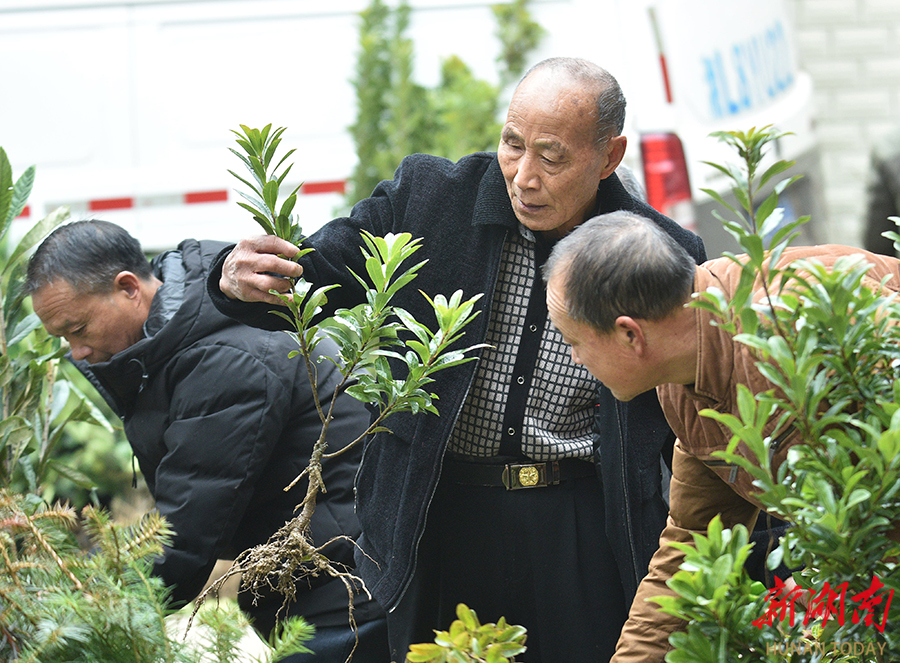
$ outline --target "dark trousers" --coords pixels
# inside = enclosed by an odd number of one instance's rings
[[[403,663],[410,643],[434,642],[434,630],[448,630],[461,601],[476,612],[481,623],[496,622],[500,617],[527,628],[526,652],[516,659],[528,663],[557,663],[561,661],[586,661],[606,663],[611,657],[628,611],[618,572],[606,535],[602,490],[599,479],[593,476],[570,480],[556,486],[509,491],[501,487],[458,485],[442,479],[429,510],[427,525],[418,549],[416,573],[399,605],[387,615],[392,661]]]

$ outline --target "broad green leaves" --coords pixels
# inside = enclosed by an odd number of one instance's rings
[[[51,474],[62,475],[85,487],[95,485],[88,477],[60,463],[56,457],[67,423],[87,422],[110,429],[110,424],[87,396],[59,374],[59,362],[64,352],[59,341],[46,334],[37,317],[25,306],[21,292],[26,258],[34,247],[50,232],[68,218],[68,208],[59,208],[39,221],[13,246],[9,245],[10,228],[27,203],[34,182],[35,170],[32,166],[14,182],[11,167],[5,151],[0,147],[0,245],[3,257],[0,261],[0,430],[0,487],[14,487],[25,492],[53,494],[47,479]]]
[[[711,522],[706,533],[694,533],[694,545],[673,544],[686,555],[681,568],[667,583],[678,595],[655,597],[654,601],[660,604],[661,611],[683,618],[689,622],[684,632],[674,633],[669,639],[676,648],[666,656],[667,663],[724,663],[732,661],[776,661],[766,658],[767,645],[782,641],[786,635],[773,629],[762,631],[751,623],[764,613],[766,593],[763,584],[749,580],[744,564],[752,548],[746,527],[739,525],[732,530],[724,528],[717,515]]]
[[[392,302],[413,281],[426,261],[411,262],[422,242],[408,233],[390,234],[380,238],[362,230],[360,247],[363,268],[347,269],[365,293],[356,306],[334,310],[331,317],[321,318],[335,306],[329,306],[329,295],[338,284],[312,284],[300,277],[289,293],[276,293],[286,310],[272,311],[290,324],[290,334],[299,347],[284,359],[299,358],[306,364],[322,428],[306,469],[294,481],[309,476],[306,494],[296,516],[265,543],[240,554],[235,564],[241,570],[245,589],[278,587],[290,593],[304,574],[325,572],[344,581],[351,606],[353,588],[362,584],[351,572],[333,565],[320,550],[329,542],[312,542],[310,528],[319,490],[325,491],[321,465],[374,433],[387,431],[385,420],[392,414],[407,412],[424,416],[437,415],[436,395],[428,390],[435,373],[473,360],[472,352],[484,345],[460,346],[465,327],[480,313],[476,308],[480,294],[465,300],[460,290],[449,296],[422,294],[434,315],[434,320],[422,321]],[[243,196],[249,203],[239,203],[269,232],[299,244],[299,228],[289,215],[295,190],[275,216],[278,187],[287,171],[277,178],[268,170],[284,128],[270,134],[270,125],[260,131],[243,127],[238,142],[248,156],[237,153],[252,174],[256,184],[239,177],[253,192]],[[507,626],[502,620],[498,625],[479,625],[473,613],[460,608],[460,618],[443,641],[412,654],[414,660],[483,661],[502,663],[524,650],[524,628]],[[341,449],[328,454],[328,432],[336,399],[324,404],[318,393],[312,354],[323,338],[330,338],[337,346],[336,355],[321,358],[335,364],[343,378],[333,392],[344,392],[369,405],[374,414],[369,427]],[[459,658],[466,655],[451,648],[474,651],[476,658]],[[273,557],[277,558],[277,571],[273,571]],[[299,255],[304,255],[313,249],[304,248]]]
[[[757,498],[766,509],[795,524],[768,561],[772,568],[781,562],[803,570],[794,574],[799,585],[815,590],[848,582],[847,597],[865,591],[876,574],[890,592],[900,587],[900,578],[895,561],[900,549],[894,538],[900,515],[900,307],[891,291],[867,276],[871,265],[861,256],[840,257],[830,269],[812,258],[775,268],[806,217],[782,226],[777,198],[796,177],[777,182],[768,196],[759,204],[755,198],[763,185],[789,169],[792,163],[780,160],[759,174],[767,145],[784,136],[766,127],[745,132],[720,132],[714,135],[736,149],[742,165],[714,166],[732,180],[737,207],[724,205],[738,220],[723,221],[746,255],[729,257],[741,266],[741,279],[731,298],[715,288],[698,295],[693,304],[717,315],[717,323],[758,360],[756,366],[773,388],[757,395],[739,384],[736,414],[706,410],[701,414],[715,419],[733,436],[727,450],[715,454],[750,473],[759,492]],[[765,645],[816,636],[818,642],[876,642],[884,646],[883,662],[900,658],[900,633],[889,625],[884,634],[851,619],[801,633],[784,625],[760,629],[750,626],[745,607],[761,612],[745,590],[750,581],[726,570],[736,555],[716,522],[705,536],[695,535],[696,547],[684,547],[687,561],[670,585],[679,596],[661,601],[669,612],[692,620],[686,633],[671,636],[677,648],[666,657],[669,663],[736,660],[784,661],[783,652]],[[776,471],[773,456],[783,450],[784,439],[794,443]],[[832,662],[851,660],[838,653]]]
[[[457,618],[451,625],[449,631],[436,632],[434,643],[412,644],[407,657],[408,663],[504,663],[514,660],[515,656],[525,651],[526,631],[524,627],[508,625],[503,617],[496,623],[481,624],[475,612],[462,603],[457,608]]]
[[[377,237],[363,231],[361,251],[364,259],[365,275],[350,272],[365,289],[366,301],[350,309],[341,309],[315,326],[312,322],[327,303],[327,294],[335,285],[314,289],[304,279],[300,280],[292,293],[280,296],[291,314],[278,313],[293,324],[292,334],[301,349],[297,352],[307,357],[322,336],[329,337],[337,344],[340,353],[332,359],[348,383],[347,392],[360,400],[380,407],[380,420],[392,413],[404,411],[438,413],[433,403],[434,395],[425,390],[435,372],[474,359],[468,353],[482,345],[459,349],[449,348],[461,338],[463,329],[477,314],[474,307],[480,295],[464,301],[460,291],[448,298],[439,294],[433,300],[424,295],[434,311],[438,330],[433,331],[406,311],[390,304],[394,296],[414,279],[425,260],[408,267],[404,264],[420,248],[420,241],[407,233]],[[399,368],[402,377],[395,376]]]
[[[407,233],[377,237],[362,230],[364,273],[350,272],[365,291],[365,301],[351,309],[342,309],[326,320],[313,324],[328,301],[328,293],[337,285],[326,285],[315,288],[301,277],[289,294],[279,294],[288,312],[274,312],[289,322],[299,349],[292,356],[302,355],[306,361],[323,336],[335,341],[340,349],[337,357],[330,358],[340,369],[350,395],[381,408],[380,421],[389,414],[402,411],[438,413],[433,404],[434,395],[424,390],[434,372],[471,360],[465,354],[482,346],[448,351],[449,347],[460,338],[463,327],[477,315],[474,305],[480,295],[464,302],[459,291],[448,299],[440,294],[428,300],[435,312],[438,328],[435,333],[404,310],[395,310],[391,303],[396,294],[413,280],[425,261],[406,267],[407,260],[419,249],[420,241]],[[279,188],[292,165],[277,174],[294,150],[290,150],[272,167],[285,128],[272,129],[268,124],[261,130],[241,125],[241,132],[233,131],[245,155],[231,148],[252,175],[252,182],[233,173],[252,193],[240,192],[247,202],[240,203],[266,231],[299,245],[304,239],[296,219],[291,213],[296,201],[296,188],[278,209]],[[403,378],[395,378],[392,361],[405,370]],[[412,338],[402,339],[397,333],[402,330],[412,333]],[[303,247],[295,259],[313,250]],[[327,416],[323,411],[323,422],[327,430]]]

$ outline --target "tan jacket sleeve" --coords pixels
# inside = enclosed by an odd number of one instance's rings
[[[669,634],[684,625],[683,620],[658,611],[658,604],[649,600],[653,596],[674,595],[665,583],[679,569],[684,554],[668,544],[672,542],[693,542],[692,533],[697,532],[705,534],[709,523],[716,514],[721,514],[723,523],[727,528],[742,523],[752,528],[758,514],[758,508],[735,493],[731,487],[698,459],[686,453],[676,440],[673,458],[673,474],[670,491],[670,512],[666,527],[660,536],[660,547],[651,560],[648,573],[640,584],[611,663],[663,663],[666,654],[671,648],[668,642]]]

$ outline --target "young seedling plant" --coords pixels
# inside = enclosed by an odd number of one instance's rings
[[[367,436],[384,429],[389,415],[400,412],[437,414],[434,395],[427,390],[435,372],[473,360],[469,353],[485,345],[451,349],[478,313],[474,308],[480,294],[464,300],[461,290],[448,296],[424,294],[435,315],[435,330],[391,302],[397,292],[409,285],[426,261],[405,265],[421,246],[408,232],[377,237],[363,231],[361,248],[366,274],[351,273],[365,290],[365,301],[350,309],[340,309],[326,319],[315,322],[328,301],[328,293],[339,285],[314,286],[301,277],[288,294],[277,293],[286,310],[274,312],[288,322],[298,347],[285,360],[298,357],[306,363],[316,406],[323,426],[306,469],[290,485],[307,476],[309,485],[295,517],[263,543],[240,554],[229,571],[205,592],[198,603],[217,590],[232,575],[241,574],[242,590],[256,593],[271,586],[285,597],[282,611],[294,597],[296,582],[303,577],[325,574],[341,580],[347,586],[349,618],[354,627],[352,599],[357,591],[368,591],[361,579],[330,561],[321,551],[329,542],[312,542],[310,528],[318,494],[326,491],[321,472],[322,463],[362,442]],[[291,215],[298,189],[294,189],[279,207],[279,190],[291,166],[277,173],[293,149],[275,164],[275,153],[285,128],[271,130],[271,124],[260,130],[242,126],[237,142],[246,154],[232,150],[252,173],[252,181],[236,176],[253,194],[240,193],[249,202],[241,204],[267,232],[301,246],[300,256],[314,249],[302,246],[303,235],[295,215]],[[344,391],[374,408],[372,423],[356,439],[340,449],[328,452],[328,432],[334,400],[326,407],[318,397],[312,352],[325,336],[338,344],[337,356],[328,358],[339,368],[342,379],[335,392]],[[397,375],[389,360],[399,363],[404,374]]]

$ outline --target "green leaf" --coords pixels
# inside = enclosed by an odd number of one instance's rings
[[[440,645],[427,643],[415,644],[410,645],[410,650],[407,655],[407,660],[411,663],[416,663],[441,662],[446,660],[445,655],[445,651]]]
[[[31,166],[22,174],[16,182],[13,188],[13,192],[5,222],[0,228],[0,237],[4,236],[9,226],[12,222],[25,208],[33,186],[35,175],[35,167]],[[0,203],[0,209],[2,209],[2,203]]]
[[[803,225],[809,222],[811,218],[809,215],[804,215],[792,222],[781,227],[772,238],[772,244],[781,243],[792,241],[797,237],[799,233],[798,229]]]
[[[784,180],[775,185],[775,192],[780,194],[787,188],[799,180],[802,179],[803,175],[797,175],[785,180]]]
[[[280,159],[278,163],[273,170],[273,172],[277,171],[286,160],[297,150],[291,149]],[[289,172],[289,168],[280,179],[279,177],[279,181]],[[297,188],[299,190],[299,184]]]
[[[732,192],[739,205],[746,211],[749,213],[752,209],[751,201],[747,192],[743,189],[739,187],[733,187]]]
[[[69,217],[69,211],[68,207],[59,207],[33,226],[20,241],[7,262],[2,271],[2,277],[7,276],[15,265],[38,243],[51,231]]]
[[[375,257],[369,257],[365,262],[365,266],[372,284],[377,292],[384,292],[386,279],[383,269],[383,264]]]
[[[771,178],[785,171],[794,166],[796,162],[794,161],[779,160],[767,169],[760,178],[759,185],[761,187],[765,185]]]
[[[263,188],[263,200],[267,208],[272,215],[274,216],[277,205],[277,199],[279,187],[277,182],[273,181],[268,181]]]
[[[80,405],[79,411],[73,418],[74,421],[81,421],[100,426],[109,432],[113,432],[114,428],[106,416],[82,390],[73,382],[66,380],[69,386],[69,390],[77,398]]]
[[[250,167],[256,178],[263,183],[263,187],[265,187],[266,179],[266,171],[260,159],[256,156],[251,155],[249,158]]]
[[[6,222],[0,230],[0,238],[4,235],[10,221],[9,216],[11,209],[11,203],[13,196],[13,174],[11,165],[5,151],[0,146],[0,221],[5,219]]]
[[[724,199],[719,193],[712,189],[701,188],[701,191],[705,193],[714,199],[718,203],[736,215],[740,217],[740,214],[734,207],[727,203]]]
[[[848,509],[861,503],[866,502],[872,499],[872,493],[866,489],[861,488],[852,491],[845,503],[844,508]]]
[[[269,219],[265,217],[265,212],[253,206],[238,201],[237,204],[244,209],[248,211],[252,214],[254,219],[263,229],[268,235],[276,235],[275,228]]]
[[[424,344],[414,340],[408,340],[406,346],[412,349],[418,356],[422,363],[427,363],[431,353],[430,348]]]
[[[53,395],[51,403],[51,408],[49,414],[49,421],[54,421],[66,406],[68,402],[71,391],[69,382],[65,380],[61,380],[56,382],[53,386]]]
[[[277,148],[281,141],[279,137],[273,137],[265,151],[263,158],[263,162],[267,169],[271,161]]]
[[[878,439],[877,445],[879,450],[888,462],[892,461],[900,451],[900,431],[892,424],[892,429],[884,432]]]
[[[294,164],[290,164],[284,171],[281,175],[278,176],[275,180],[280,187],[283,182],[290,172]],[[273,173],[274,175],[274,170]]]
[[[33,425],[23,417],[13,416],[0,421],[0,448],[7,450],[9,463],[12,468],[17,464],[19,459],[32,443],[38,441]]]
[[[460,603],[457,607],[456,611],[458,619],[461,620],[468,629],[474,630],[480,626],[480,624],[474,611],[471,610],[467,605]]]
[[[262,194],[261,189],[264,185],[264,182],[259,182],[259,187],[256,186],[237,174],[230,170],[228,170],[229,173],[244,184],[253,191],[257,198],[262,198]]]
[[[7,346],[14,346],[26,338],[32,332],[37,329],[41,328],[42,324],[40,320],[36,314],[32,313],[19,322],[12,331],[7,342]]]
[[[286,198],[280,210],[279,215],[280,216],[288,217],[293,209],[296,203],[297,199],[296,195],[292,194]]]
[[[765,237],[775,230],[778,224],[783,217],[783,213],[775,218],[776,219],[768,224],[765,223],[772,213],[776,208],[778,201],[778,195],[773,191],[760,205],[756,212],[756,218],[760,228],[760,234]]]
[[[700,162],[711,167],[719,171],[729,178],[738,183],[742,182],[742,179],[739,171],[730,166],[707,161],[702,161]]]
[[[264,148],[265,138],[258,129],[252,128],[254,129],[244,130],[247,131],[248,138],[252,147],[253,154],[257,156],[261,156]],[[267,135],[271,125],[267,125],[262,131],[262,133]]]
[[[61,476],[71,481],[79,487],[83,489],[91,489],[96,487],[96,482],[86,475],[78,470],[51,457],[47,464],[49,468],[56,472]]]

